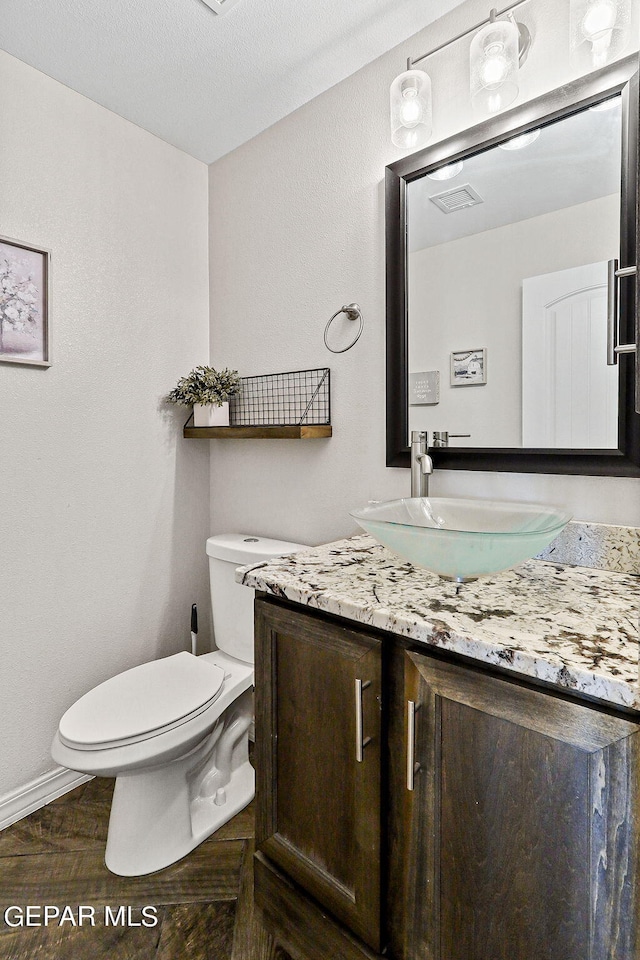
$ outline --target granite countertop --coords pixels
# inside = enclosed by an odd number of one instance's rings
[[[235,573],[238,582],[252,588],[444,650],[456,652],[479,661],[594,697],[607,703],[640,709],[639,660],[640,576],[532,559],[506,572],[463,585],[457,595],[455,585],[399,559],[369,536],[361,535],[306,550],[299,554],[241,568]]]

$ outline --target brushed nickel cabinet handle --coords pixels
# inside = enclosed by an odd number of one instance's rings
[[[364,749],[371,741],[371,737],[364,738],[363,721],[363,713],[362,692],[371,685],[371,681],[363,681],[358,678],[355,681],[355,696],[356,718],[356,758],[357,762],[363,762],[364,756]]]
[[[619,277],[637,276],[637,266],[619,267],[618,259],[611,259],[608,263],[607,306],[607,365],[616,365],[619,354],[637,352],[637,343],[618,344],[620,323],[619,308]]]
[[[412,792],[415,787],[415,775],[420,769],[420,764],[415,759],[415,717],[420,705],[411,700],[407,700],[407,766],[406,770],[407,778],[407,789]]]

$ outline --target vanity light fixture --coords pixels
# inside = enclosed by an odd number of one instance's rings
[[[529,0],[519,0],[499,11],[493,8],[488,18],[414,59],[408,58],[406,71],[395,78],[390,89],[390,110],[392,142],[398,147],[415,150],[427,144],[432,132],[431,78],[424,71],[415,69],[416,65],[455,42],[478,31],[471,44],[470,59],[472,103],[479,110],[493,114],[507,107],[518,95],[518,68],[525,60],[531,44],[531,34],[524,24],[515,21],[512,11]]]
[[[519,31],[512,14],[503,19],[497,19],[496,10],[492,10],[489,23],[473,37],[470,48],[470,94],[473,107],[482,114],[495,114],[513,103],[519,92],[518,74],[519,68]]]
[[[460,160],[435,169],[427,173],[427,177],[433,180],[440,181],[451,179],[458,175],[462,170],[464,165],[462,160]]]
[[[428,75],[420,70],[408,69],[393,81],[390,91],[390,101],[392,141],[395,145],[407,149],[416,149],[426,144],[430,138],[432,130],[432,110],[431,81]]]
[[[539,138],[541,132],[539,128],[525,133],[519,136],[514,137],[498,145],[502,150],[510,151],[522,149],[528,146]]]
[[[573,53],[586,49],[593,67],[600,68],[619,56],[625,49],[629,42],[631,13],[631,0],[570,0],[570,17],[571,47]]]

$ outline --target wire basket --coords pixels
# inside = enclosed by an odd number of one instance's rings
[[[241,378],[241,390],[239,394],[230,398],[230,426],[293,425],[315,425],[330,424],[330,368],[315,369]]]

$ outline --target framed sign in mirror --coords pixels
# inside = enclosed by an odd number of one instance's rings
[[[453,445],[432,451],[436,468],[598,475],[640,476],[640,395],[635,345],[638,339],[638,58],[633,56],[397,162],[386,170],[387,372],[387,465],[409,467],[409,435],[414,429],[456,438]],[[408,386],[417,373],[427,371],[440,380],[436,402],[416,402]],[[478,390],[459,390],[461,385],[478,385]]]

